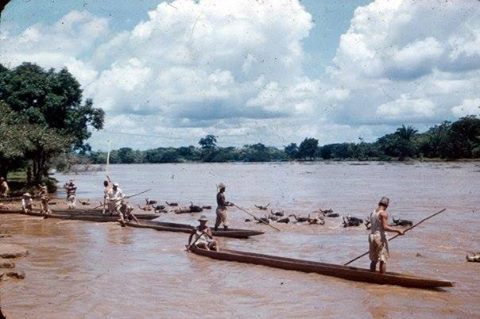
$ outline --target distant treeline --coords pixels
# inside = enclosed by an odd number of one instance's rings
[[[169,163],[192,162],[263,162],[297,160],[396,160],[434,158],[451,160],[480,158],[480,119],[475,116],[468,116],[453,122],[444,122],[431,128],[427,132],[420,133],[414,128],[410,126],[402,126],[392,133],[384,136],[372,143],[361,141],[357,143],[338,143],[319,146],[316,138],[305,138],[299,145],[292,143],[281,149],[259,143],[240,147],[221,147],[217,145],[217,138],[213,135],[207,135],[199,140],[199,146],[169,147],[162,147],[141,151],[126,147],[111,151],[110,156],[110,163]],[[91,152],[86,154],[87,158],[95,164],[106,164],[107,152]]]

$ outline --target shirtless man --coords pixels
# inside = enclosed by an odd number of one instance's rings
[[[228,229],[227,211],[227,207],[229,206],[233,206],[234,204],[225,200],[225,194],[226,186],[222,183],[221,182],[218,186],[219,190],[217,194],[216,201],[217,199],[216,220],[214,228],[216,232],[217,231],[219,226],[223,223],[224,230]]]
[[[381,262],[379,267],[380,273],[386,273],[386,263],[389,257],[388,243],[385,232],[395,232],[401,235],[405,234],[403,230],[394,228],[388,225],[388,214],[387,209],[389,205],[389,199],[386,197],[382,197],[376,209],[370,214],[371,226],[371,232],[368,238],[369,244],[369,254],[371,262],[370,269],[373,273],[376,269],[377,262]]]
[[[208,220],[205,215],[202,215],[198,221],[200,222],[200,225],[193,229],[189,237],[188,244],[186,247],[188,251],[192,245],[194,245],[199,248],[203,249],[219,251],[217,242],[213,238],[212,231],[206,224]],[[193,243],[192,241],[193,238]]]

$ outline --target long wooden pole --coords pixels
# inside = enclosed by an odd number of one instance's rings
[[[280,229],[273,226],[261,219],[257,217],[251,213],[244,209],[236,205],[233,205],[242,211],[255,218],[255,220],[261,221],[261,222],[270,227],[278,231],[282,231]]]
[[[425,218],[418,222],[414,225],[408,228],[403,232],[405,233],[411,230],[417,226],[421,224],[429,219],[433,218],[433,217],[442,213],[447,209],[445,208]],[[346,266],[347,266],[353,262],[368,254],[370,252],[367,252],[351,260],[344,264]],[[388,241],[391,241],[401,235],[399,234],[396,235],[388,239]]]

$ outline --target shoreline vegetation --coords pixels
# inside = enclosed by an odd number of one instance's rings
[[[336,143],[319,146],[317,139],[310,137],[303,140],[299,145],[293,142],[282,149],[260,143],[247,145],[240,147],[222,147],[217,145],[217,137],[213,135],[207,135],[198,141],[199,146],[163,147],[141,151],[126,147],[110,151],[109,164],[172,163],[250,162],[316,161],[332,160],[337,161],[408,161],[412,160],[429,161],[480,160],[480,119],[473,115],[461,118],[454,122],[446,121],[421,133],[411,126],[402,125],[395,132],[385,135],[370,143],[362,140],[358,143]],[[84,154],[77,154],[76,158],[79,163],[106,164],[108,152],[92,151]]]
[[[102,130],[105,114],[101,108],[94,108],[92,99],[84,98],[80,84],[66,68],[59,70],[45,69],[35,64],[26,62],[11,69],[0,64],[0,176],[6,177],[13,191],[19,192],[32,189],[41,183],[46,183],[50,191],[56,191],[56,181],[48,173],[53,168],[64,172],[76,167],[87,167],[107,163],[107,152],[93,151],[87,142],[91,135],[91,130]],[[162,147],[145,150],[136,150],[126,147],[111,151],[108,161],[112,164],[170,163],[222,163],[231,162],[256,163],[298,161],[423,161],[480,160],[480,117],[470,115],[453,122],[446,121],[420,133],[414,127],[404,125],[372,142],[366,142],[360,138],[358,143],[339,143],[320,145],[315,137],[307,137],[299,143],[291,143],[281,148],[258,143],[235,147],[226,147],[218,145],[218,136],[208,135],[199,139],[198,146]]]

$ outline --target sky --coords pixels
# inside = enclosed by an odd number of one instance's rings
[[[477,0],[447,1],[381,0],[377,1],[255,0],[139,0],[135,1],[13,0],[2,14],[0,25],[0,62],[11,69],[25,61],[34,62],[45,68],[66,68],[81,82],[84,98],[92,98],[95,106],[106,110],[105,130],[94,133],[89,142],[94,148],[103,150],[127,146],[138,149],[166,146],[196,145],[199,139],[208,134],[215,134],[221,146],[238,146],[259,142],[280,147],[313,136],[321,143],[372,141],[404,124],[422,130],[446,120],[452,121],[467,115],[480,115],[480,4]]]

